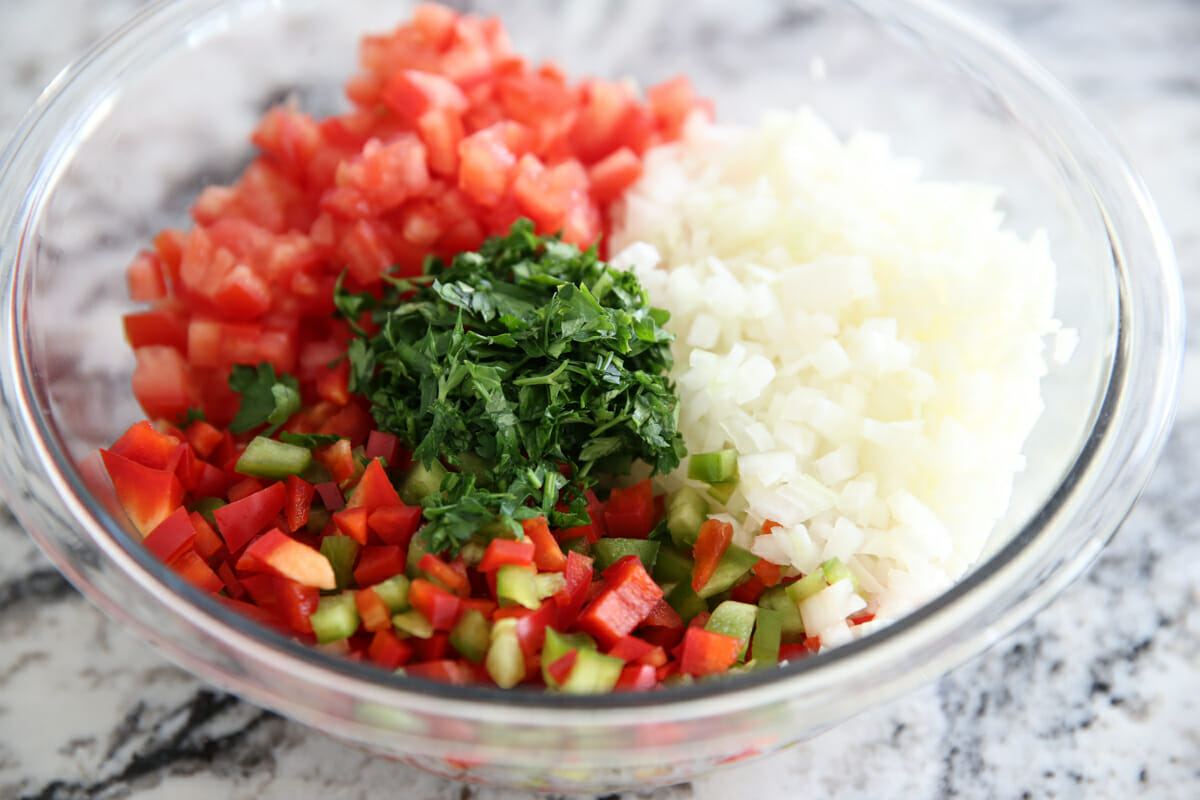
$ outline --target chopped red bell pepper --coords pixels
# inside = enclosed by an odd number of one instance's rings
[[[389,609],[373,588],[359,589],[355,594],[355,603],[364,629],[374,632],[392,628],[391,613]]]
[[[420,524],[422,510],[420,506],[407,506],[400,505],[379,507],[370,512],[367,519],[368,528],[376,533],[385,543],[399,546],[406,549]]]
[[[590,557],[584,556],[575,551],[569,551],[563,573],[567,585],[554,598],[559,608],[558,627],[562,630],[569,630],[574,627],[579,612],[586,600],[592,583],[593,571],[593,562]]]
[[[647,691],[656,688],[659,681],[656,667],[646,664],[628,664],[622,670],[617,682],[614,687],[616,691]]]
[[[181,555],[185,550],[192,549],[197,534],[186,509],[180,506],[149,533],[144,540],[145,546],[163,562],[169,563]]]
[[[368,518],[369,514],[368,509],[362,505],[357,507],[348,507],[332,515],[333,522],[341,533],[354,539],[361,545],[366,545],[369,540]]]
[[[312,628],[310,617],[317,608],[320,596],[317,588],[303,585],[296,581],[286,578],[277,576],[273,578],[277,613],[294,630],[303,634],[312,634]]]
[[[183,578],[202,590],[213,593],[219,592],[224,586],[223,581],[204,561],[193,549],[188,549],[170,563],[170,567],[180,574]]]
[[[679,659],[681,673],[698,677],[727,671],[737,660],[743,644],[740,639],[711,631],[698,627],[689,627],[684,636]]]
[[[455,561],[457,568],[434,555],[427,553],[421,557],[417,564],[417,568],[439,583],[445,588],[457,595],[464,598],[469,595],[470,587],[465,568],[460,560]]]
[[[408,663],[414,653],[413,647],[404,640],[398,637],[394,631],[390,628],[377,630],[368,648],[368,658],[374,663],[388,670],[394,670],[403,665]]]
[[[411,605],[427,619],[436,631],[450,631],[457,621],[463,608],[462,599],[424,579],[416,578],[410,585],[408,598]]]
[[[540,572],[562,572],[566,564],[566,557],[558,543],[550,532],[549,526],[545,516],[522,521],[522,525],[525,536],[534,544],[533,562]]]
[[[695,559],[692,581],[692,589],[698,593],[708,584],[726,550],[732,541],[733,527],[730,523],[708,518],[701,526],[693,551]]]
[[[287,524],[289,530],[295,532],[306,526],[308,520],[315,489],[313,485],[296,475],[291,475],[286,479],[285,486],[287,498],[285,505]]]
[[[204,516],[198,512],[194,511],[189,514],[189,518],[195,533],[195,547],[199,555],[206,560],[211,558],[225,546],[223,541]]]
[[[374,545],[363,547],[361,551],[353,573],[357,585],[366,587],[379,583],[393,576],[404,572],[406,559],[405,553],[400,547],[393,545]]]
[[[269,525],[283,508],[286,501],[286,491],[284,483],[276,482],[267,487],[236,501],[215,509],[213,513],[218,525],[218,530],[231,553],[237,553],[250,539]]]
[[[323,507],[330,512],[335,512],[341,509],[345,506],[345,499],[340,489],[335,482],[324,482],[314,487],[316,493],[321,499]]]
[[[130,520],[142,536],[146,536],[181,504],[184,492],[182,485],[173,471],[153,469],[106,450],[100,450],[101,457],[112,483],[118,499]]]
[[[110,448],[110,452],[128,459],[147,468],[158,470],[174,471],[180,457],[180,440],[158,431],[147,421],[141,421],[131,426]]]
[[[432,681],[457,685],[466,685],[472,682],[475,671],[470,663],[448,659],[405,665],[405,672],[406,676],[421,678]]]
[[[782,576],[782,567],[764,559],[760,559],[752,568],[755,574],[760,580],[765,587],[772,587],[779,584]]]
[[[653,528],[655,520],[654,499],[652,485],[648,479],[627,488],[613,488],[604,512],[605,527],[608,535],[618,538],[630,538],[645,539]]]
[[[578,650],[570,650],[546,666],[547,672],[556,685],[560,686],[566,682],[574,668],[578,658]]]
[[[600,592],[583,610],[578,619],[578,627],[592,635],[604,646],[610,646],[640,625],[663,597],[663,590],[646,571],[637,555],[630,555],[619,560],[606,571],[603,586]]]
[[[509,564],[522,566],[533,565],[536,548],[534,542],[527,540],[519,541],[499,538],[490,541],[478,566],[479,571],[489,573]]]
[[[347,507],[352,508],[361,506],[366,508],[368,512],[377,508],[388,506],[397,506],[403,504],[391,481],[388,477],[380,460],[375,458],[367,465],[359,482],[347,501]]]

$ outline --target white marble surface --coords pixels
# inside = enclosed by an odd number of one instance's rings
[[[647,795],[655,799],[814,796],[829,798],[1192,798],[1200,795],[1200,523],[1194,510],[1200,503],[1200,368],[1195,355],[1188,358],[1180,417],[1157,475],[1124,528],[1089,573],[1030,623],[940,681],[849,721],[817,739],[760,761]],[[206,687],[107,620],[57,575],[7,512],[0,509],[0,773],[0,799],[151,798],[363,798],[397,793],[406,798],[518,798],[530,795],[465,787],[367,756]],[[1079,95],[1087,109],[1107,125],[1148,181],[1174,237],[1192,308],[1200,308],[1200,3],[1189,0],[970,0],[965,6],[1013,35]],[[5,135],[55,71],[142,4],[137,0],[0,0],[0,131]]]

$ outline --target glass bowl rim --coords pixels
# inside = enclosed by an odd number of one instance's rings
[[[1034,91],[1051,100],[1077,134],[1110,156],[1107,177],[1133,196],[1156,248],[1170,337],[1158,357],[1167,370],[1152,393],[1152,424],[1130,431],[1128,403],[1129,333],[1124,315],[1130,300],[1120,261],[1120,241],[1113,241],[1120,293],[1118,330],[1098,421],[1064,479],[1014,538],[939,597],[878,632],[826,652],[769,670],[657,692],[580,697],[446,684],[395,675],[313,649],[262,627],[188,585],[131,538],[93,498],[50,423],[40,411],[20,287],[29,293],[24,235],[34,221],[54,173],[72,141],[99,112],[100,103],[74,111],[75,127],[57,129],[50,140],[37,141],[46,114],[63,113],[62,98],[80,84],[137,67],[142,55],[127,45],[148,30],[162,49],[219,10],[222,0],[161,0],[143,9],[57,77],[22,121],[0,160],[0,184],[28,148],[39,152],[39,181],[30,186],[5,237],[21,228],[17,248],[6,248],[4,316],[12,322],[7,353],[22,424],[34,437],[41,463],[77,523],[137,590],[154,598],[169,613],[198,612],[205,634],[237,645],[237,652],[306,680],[338,678],[338,691],[356,698],[421,705],[433,700],[437,714],[455,711],[466,718],[479,718],[484,710],[545,714],[550,722],[563,711],[582,710],[612,723],[644,709],[680,709],[707,700],[705,713],[714,713],[716,704],[746,709],[784,696],[817,691],[863,672],[869,661],[911,657],[920,645],[939,638],[939,628],[963,635],[958,645],[941,651],[939,672],[976,653],[1037,610],[1090,563],[1100,549],[1083,540],[1040,585],[1026,586],[1017,601],[995,611],[1002,593],[1019,588],[1011,575],[1028,562],[1034,544],[1045,550],[1065,543],[1067,531],[1054,526],[1055,517],[1087,490],[1095,490],[1097,459],[1118,434],[1137,437],[1156,456],[1173,416],[1182,356],[1182,295],[1165,228],[1141,182],[1058,83],[1008,40],[952,8],[927,0],[856,0],[851,4],[900,29],[928,29],[961,36],[1017,75]],[[70,566],[70,559],[45,537],[34,535],[39,544],[97,603],[148,639],[160,640],[147,625],[121,610]],[[160,643],[176,658],[215,682],[221,681],[198,655],[176,642]],[[1126,511],[1149,476],[1154,457],[1137,465],[1136,487],[1125,504]],[[985,629],[969,630],[985,607],[994,617]],[[240,10],[273,5],[265,0],[242,0]],[[1114,533],[1121,519],[1115,519],[1105,538]],[[975,599],[974,614],[962,601]]]

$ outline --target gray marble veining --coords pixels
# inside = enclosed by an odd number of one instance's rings
[[[862,715],[801,746],[646,797],[687,798],[818,796],[829,798],[1190,798],[1200,796],[1200,494],[1200,359],[1188,356],[1179,420],[1155,478],[1122,531],[1089,572],[1042,613],[984,654],[930,685]],[[366,798],[402,789],[405,798],[451,797],[514,800],[532,795],[466,787],[376,759],[206,687],[167,662],[88,604],[48,565],[6,510],[0,509],[0,773],[0,799],[195,798]],[[970,0],[965,6],[1014,36],[1079,96],[1086,108],[1112,132],[1145,177],[1172,231],[1192,308],[1200,310],[1200,4],[1187,0]],[[22,3],[12,0],[0,4],[0,131],[6,132],[60,66],[141,5],[140,0],[56,0]]]

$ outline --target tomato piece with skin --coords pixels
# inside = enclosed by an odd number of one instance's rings
[[[166,346],[182,352],[187,348],[187,329],[186,320],[179,314],[171,310],[160,308],[127,314],[122,319],[126,340],[133,349],[148,346]]]
[[[142,250],[126,268],[126,278],[130,298],[136,302],[151,302],[168,297],[168,289],[164,266],[156,253]]]
[[[133,393],[148,417],[172,420],[182,419],[188,409],[198,405],[198,395],[189,367],[180,352],[172,347],[156,345],[138,348],[135,352],[136,364],[132,379]]]
[[[702,524],[693,549],[695,563],[692,579],[692,589],[697,592],[701,591],[712,577],[723,555],[732,541],[733,529],[732,524],[714,519],[709,519]]]
[[[283,509],[286,502],[286,489],[284,483],[276,482],[267,487],[214,510],[213,514],[218,524],[218,530],[231,553],[236,553],[254,536],[268,526]]]

